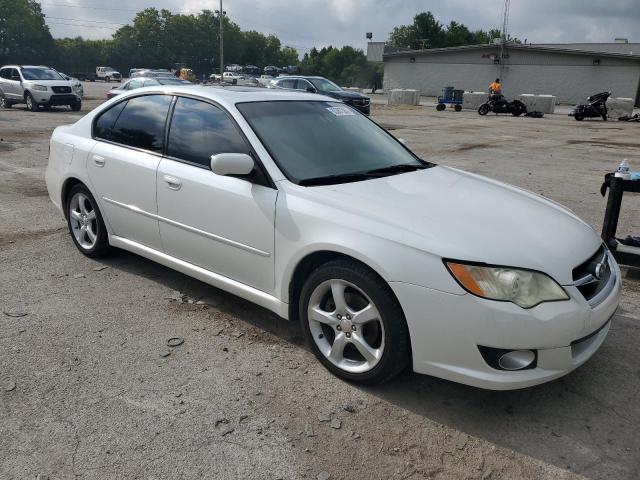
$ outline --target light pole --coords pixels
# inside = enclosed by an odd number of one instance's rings
[[[221,82],[224,71],[224,67],[223,44],[223,35],[224,15],[227,13],[223,9],[222,0],[220,0],[220,9],[215,11],[219,16],[219,31],[220,39],[219,37],[220,49],[220,70]]]

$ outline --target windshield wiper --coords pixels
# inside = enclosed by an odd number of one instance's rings
[[[391,175],[397,173],[411,172],[414,171],[428,168],[431,166],[428,164],[398,164],[371,170],[366,172],[367,175],[374,176],[378,176]]]
[[[340,174],[304,179],[299,182],[299,185],[304,186],[312,186],[336,184],[361,181],[373,178],[377,175],[370,175],[367,173],[347,173],[345,174]]]

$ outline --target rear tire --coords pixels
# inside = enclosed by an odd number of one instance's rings
[[[67,196],[66,202],[66,212],[68,228],[74,243],[80,252],[86,256],[92,258],[96,258],[103,257],[109,253],[111,248],[108,242],[108,234],[101,213],[93,196],[86,186],[82,184],[77,184],[72,187]]]
[[[105,77],[105,81],[106,83],[110,83],[111,80],[110,77],[106,76],[108,77]]]
[[[37,112],[38,110],[38,105],[37,103],[31,94],[32,93],[26,92],[25,95],[25,102],[28,110],[32,112]]]
[[[462,106],[460,105],[455,105],[454,108],[455,111],[458,112],[462,111]]]
[[[490,106],[487,104],[483,104],[479,107],[478,111],[479,115],[483,116],[489,113],[490,109]]]
[[[3,97],[0,101],[0,106],[5,109],[9,109],[13,107],[12,106],[13,104],[5,97]]]
[[[319,267],[307,278],[301,292],[299,315],[305,336],[311,349],[321,363],[333,374],[347,381],[370,384],[383,383],[400,374],[410,362],[410,337],[402,309],[388,285],[367,267],[355,261],[346,259],[333,261]]]
[[[582,121],[584,118],[584,116],[580,114],[575,114],[574,117],[576,121]]]
[[[602,117],[603,121],[608,121],[608,117],[607,114],[603,114]]]

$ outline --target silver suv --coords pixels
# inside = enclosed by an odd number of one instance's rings
[[[41,107],[48,107],[60,105],[69,105],[73,111],[79,111],[81,107],[81,97],[74,82],[65,80],[56,70],[45,66],[31,66],[9,65],[0,68],[0,101],[3,108],[11,108],[12,104],[25,103],[30,111],[36,111]]]

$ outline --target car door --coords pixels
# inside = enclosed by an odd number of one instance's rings
[[[158,228],[156,196],[156,172],[161,159],[164,146],[165,129],[167,116],[173,97],[168,95],[152,94],[132,97],[115,105],[98,116],[94,125],[93,134],[96,144],[90,152],[87,161],[88,174],[103,211],[115,235],[129,239],[158,250],[162,249]]]
[[[21,79],[20,74],[17,68],[10,68],[8,73],[8,77],[3,83],[7,86],[2,90],[5,90],[5,94],[9,99],[16,100],[23,100],[22,82]]]
[[[231,117],[220,107],[198,99],[179,97],[176,101],[169,128],[167,149],[158,169],[157,196],[161,238],[166,253],[180,259],[263,291],[273,290],[274,284],[274,227],[277,190],[259,179],[260,175],[244,178],[216,175],[210,170],[210,156],[220,153],[248,153],[255,157],[248,143]]]

